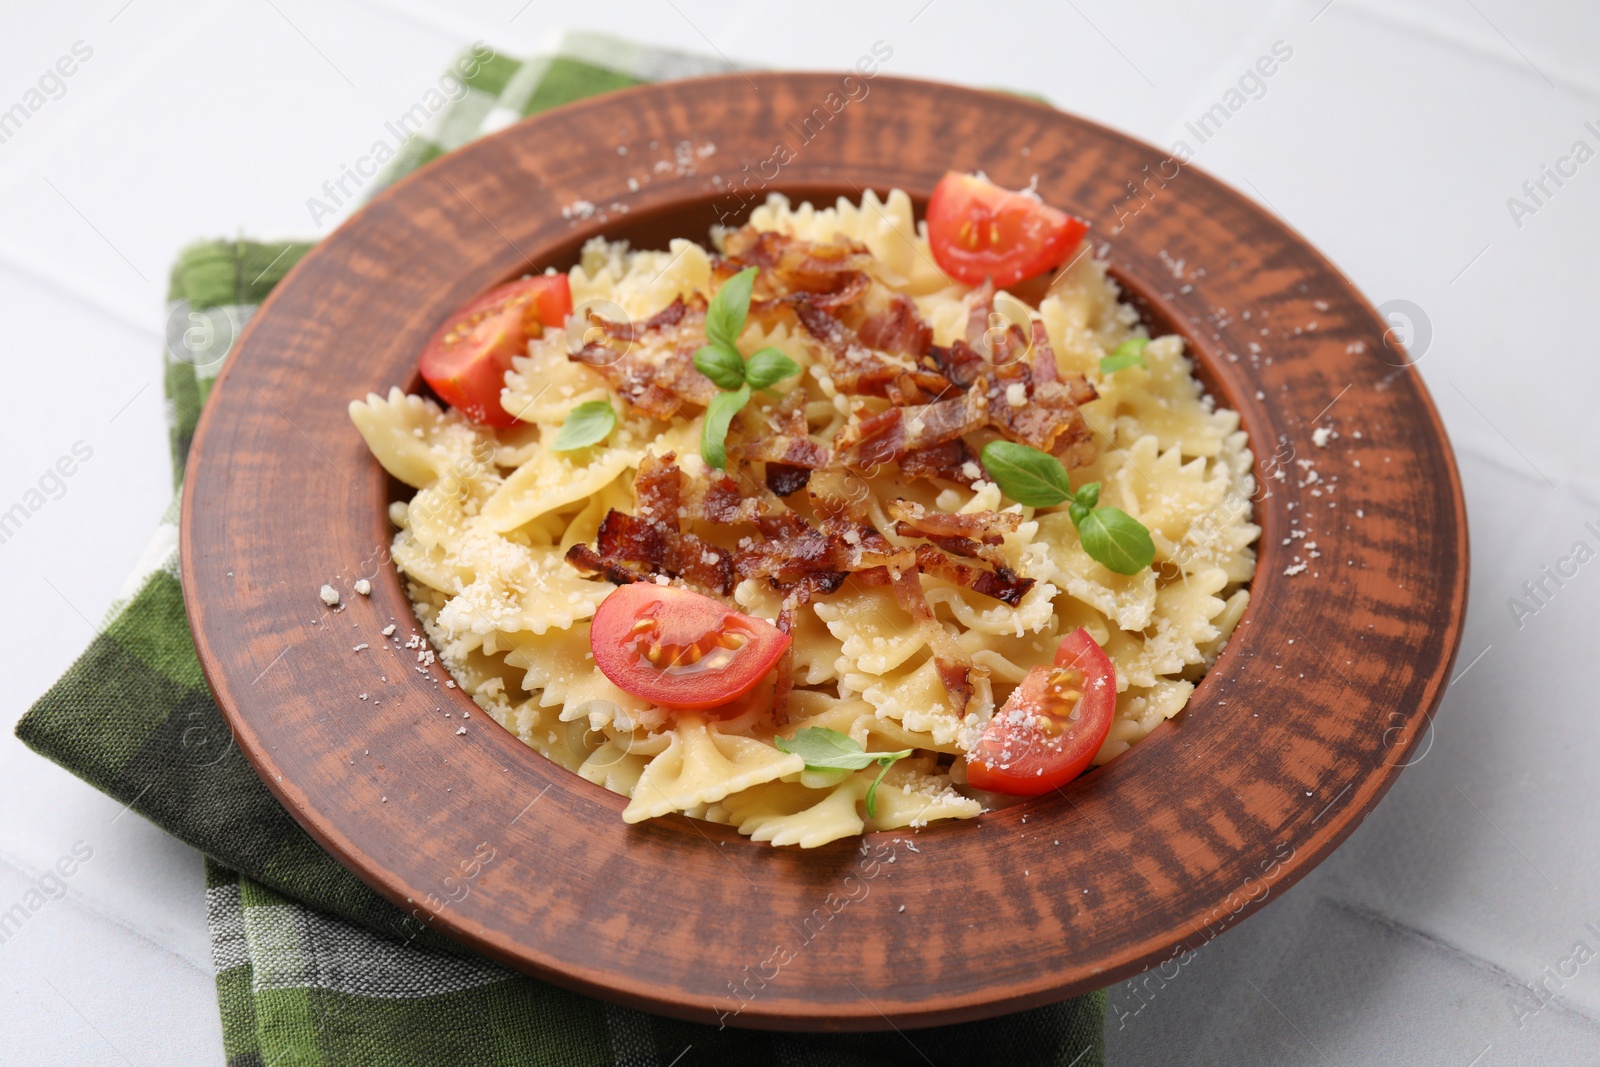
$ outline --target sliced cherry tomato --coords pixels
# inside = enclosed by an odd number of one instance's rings
[[[710,597],[690,590],[642,581],[618,587],[600,605],[591,623],[590,643],[596,665],[617,687],[659,706],[678,709],[701,709],[723,704],[753,689],[770,671],[790,644],[790,637],[766,621],[743,614]]]
[[[967,780],[974,789],[1017,795],[1037,795],[1051,791],[1081,774],[1102,746],[1112,724],[1116,701],[1115,669],[1103,650],[1081,627],[1061,641],[1053,665],[1033,668],[991,720],[967,757]]]
[[[1083,238],[1089,224],[1023,193],[1009,191],[977,176],[949,171],[934,188],[926,213],[931,250],[940,267],[952,278],[972,286],[990,278],[996,287],[1005,288],[1064,263]]]
[[[561,327],[573,309],[567,275],[555,274],[521,279],[493,289],[457,312],[429,339],[420,360],[420,373],[439,397],[476,423],[501,429],[519,424],[517,419],[503,409],[499,401],[505,374],[512,366],[512,356],[525,354],[528,338],[541,336],[544,327]]]

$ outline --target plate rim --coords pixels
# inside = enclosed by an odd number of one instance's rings
[[[333,827],[293,785],[276,777],[277,762],[240,710],[223,661],[211,642],[203,577],[195,551],[180,553],[184,598],[204,674],[244,756],[296,821],[324,848],[391,902],[404,906],[388,872]],[[430,924],[490,957],[583,993],[685,1018],[707,1021],[704,1001],[689,1003],[650,983],[618,981],[616,975],[548,957],[537,948],[486,935],[471,923],[441,912]],[[818,1019],[833,1029],[880,1029],[890,1026],[926,1026],[986,1017],[1057,1000],[1073,993],[1048,979],[1010,984],[1005,995],[958,996],[925,1009],[883,1014],[874,1008],[855,1011],[755,1011],[737,1018],[734,1025],[776,1029]],[[1462,641],[1470,575],[1470,549],[1464,496],[1454,452],[1427,387],[1413,368],[1409,374],[1421,403],[1419,412],[1442,455],[1447,492],[1452,499],[1458,573],[1448,599],[1456,608],[1446,623],[1445,653],[1431,670],[1423,701],[1406,722],[1410,736],[1396,747],[1397,754],[1410,755],[1441,700]],[[448,159],[471,159],[552,120],[548,111],[469,143],[391,185],[314,246],[268,296],[236,342],[234,356],[243,354],[307,264],[316,264],[368,215],[404,197]],[[1245,902],[1233,915],[1233,922],[1246,917],[1305,875],[1342,843],[1387,791],[1406,763],[1387,764],[1359,782],[1360,808],[1343,807],[1311,847],[1290,857],[1268,896]],[[771,84],[840,77],[839,72],[765,72],[720,75],[640,86],[568,104],[558,111],[567,120],[577,113],[623,107],[636,100],[685,93],[706,85],[732,85],[751,78]],[[225,362],[200,417],[192,443],[182,497],[180,545],[195,545],[197,493],[211,459],[218,400],[245,361],[234,357]],[[1045,122],[1066,121],[1155,157],[1165,154],[1157,148],[1095,122],[1034,101],[929,80],[880,75],[872,80],[874,92],[881,86],[990,99],[1010,108],[1038,111]],[[1240,200],[1288,235],[1299,252],[1312,256],[1323,272],[1343,286],[1350,301],[1377,322],[1383,321],[1363,295],[1321,252],[1274,215],[1190,163],[1183,170]],[[1128,946],[1097,973],[1096,986],[1145,969],[1173,946],[1170,937],[1154,936]],[[1263,526],[1254,590],[1269,557],[1266,526],[1259,506],[1252,518]],[[527,751],[508,731],[491,730],[500,748]],[[1253,594],[1250,612],[1259,610]]]

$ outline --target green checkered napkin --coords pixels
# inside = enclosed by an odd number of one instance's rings
[[[202,677],[188,628],[178,579],[177,504],[174,499],[140,569],[111,608],[95,642],[21,720],[16,734],[27,744],[207,855],[207,904],[227,1060],[236,1067],[293,1067],[297,1065],[596,1065],[977,1063],[1099,1065],[1103,1057],[1103,994],[1001,1019],[905,1034],[835,1035],[760,1033],[684,1023],[609,1005],[506,970],[411,922],[320,849],[278,805],[238,751]],[[466,89],[433,116],[431,125],[400,148],[379,182],[386,183],[466,141],[540,110],[615,88],[730,69],[727,63],[589,34],[569,34],[550,54],[521,62],[478,48],[476,66],[457,64]],[[218,241],[186,249],[172,272],[166,370],[175,476],[179,481],[201,407],[233,336],[310,244]]]

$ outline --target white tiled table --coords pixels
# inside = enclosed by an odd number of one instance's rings
[[[1457,681],[1440,710],[1433,746],[1336,855],[1258,916],[1216,940],[1147,1002],[1125,985],[1112,989],[1108,1035],[1114,1063],[1481,1064],[1593,1063],[1600,1054],[1600,962],[1562,967],[1579,941],[1600,953],[1600,783],[1592,677],[1600,622],[1600,562],[1587,565],[1519,626],[1506,601],[1581,539],[1600,549],[1600,488],[1593,418],[1600,368],[1588,337],[1600,274],[1600,159],[1531,200],[1522,189],[1581,140],[1600,152],[1600,7],[1571,0],[1357,0],[1116,5],[1107,0],[979,7],[950,0],[722,7],[688,0],[611,4],[589,16],[638,37],[780,67],[846,67],[879,39],[894,47],[886,72],[1019,88],[1162,145],[1170,145],[1280,39],[1294,55],[1199,151],[1196,162],[1285,215],[1379,303],[1406,300],[1423,310],[1430,339],[1420,366],[1458,448],[1472,516],[1474,600]],[[306,202],[419,97],[454,49],[477,38],[518,53],[582,9],[535,0],[237,0],[100,0],[0,14],[0,111],[81,40],[93,55],[0,149],[0,285],[8,407],[0,511],[81,440],[94,455],[0,550],[0,581],[15,601],[0,687],[8,724],[69,664],[138,557],[169,492],[158,365],[166,271],[180,245],[198,236],[316,236]],[[0,1064],[216,1064],[222,1058],[196,854],[23,748],[6,732],[0,747],[0,910],[10,906],[79,841],[94,851],[67,889],[0,947]],[[1513,218],[1512,195],[1537,210]],[[1523,987],[1545,982],[1542,1007]]]

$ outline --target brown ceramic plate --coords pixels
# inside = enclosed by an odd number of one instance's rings
[[[202,663],[241,748],[273,791],[319,843],[404,910],[495,959],[585,993],[692,1020],[761,1027],[861,1029],[945,1024],[1027,1008],[1099,987],[1198,947],[1303,876],[1350,833],[1394,781],[1444,691],[1466,609],[1468,550],[1463,497],[1450,448],[1423,383],[1368,302],[1313,247],[1261,207],[1191,167],[1159,188],[1165,153],[1044,105],[967,89],[880,76],[851,100],[838,74],[753,74],[644,87],[561,108],[469,145],[388,189],[299,263],[246,330],[200,422],[183,503],[183,587]],[[394,385],[416,389],[415,361],[427,335],[468,298],[531,267],[569,266],[585,238],[604,233],[654,248],[742,212],[730,182],[820,201],[898,186],[923,199],[946,169],[981,170],[1013,188],[1036,176],[1043,199],[1094,220],[1110,262],[1156,328],[1184,333],[1217,400],[1241,412],[1270,495],[1257,503],[1260,561],[1249,614],[1182,716],[1060,793],[967,821],[803,851],[752,844],[729,828],[674,817],[628,827],[622,799],[559,768],[486,720],[443,717],[472,705],[380,647],[386,622],[414,623],[397,573],[386,564],[392,487],[345,415],[348,400]],[[346,590],[347,610],[326,618],[317,592],[328,581]],[[348,593],[359,574],[374,575],[371,599]],[[1314,428],[1340,434],[1318,448]]]

